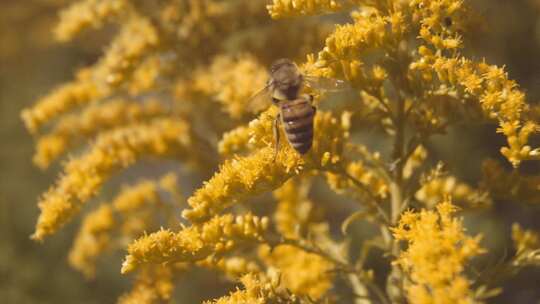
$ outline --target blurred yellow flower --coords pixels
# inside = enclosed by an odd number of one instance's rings
[[[56,185],[48,190],[42,198],[39,204],[41,211],[33,238],[39,240],[54,232],[73,217],[87,200],[96,195],[103,183],[117,170],[127,167],[143,156],[180,154],[190,144],[189,127],[184,121],[175,119],[158,119],[146,125],[142,124],[115,130],[101,134],[90,150],[81,157],[72,159],[65,166],[65,174],[61,176]]]
[[[176,271],[170,267],[160,266],[154,266],[152,267],[147,267],[143,269],[138,273],[132,288],[132,290],[120,296],[117,303],[120,304],[148,304],[157,303],[170,300],[174,287],[174,276]]]
[[[408,247],[400,255],[395,262],[405,273],[409,282],[405,284],[408,300],[412,303],[475,303],[474,294],[471,288],[471,283],[464,273],[466,263],[473,257],[483,253],[484,251],[479,244],[481,236],[470,237],[465,234],[461,219],[453,217],[457,209],[450,201],[445,201],[437,205],[436,211],[428,211],[424,210],[419,212],[406,211],[401,217],[397,227],[391,229],[396,240],[406,241]]]
[[[308,296],[315,300],[319,299],[331,288],[332,284],[333,276],[330,271],[334,268],[334,264],[317,255],[308,253],[302,250],[289,245],[284,245],[272,249],[271,251],[266,248],[259,249],[259,253],[266,264],[277,269],[281,275],[281,279],[284,286],[295,294],[302,296]]]
[[[534,266],[540,266],[540,234],[535,231],[527,229],[523,229],[519,224],[515,223],[512,226],[512,239],[516,250],[516,254],[513,262],[513,266],[518,267],[523,267],[531,265]]]
[[[103,204],[93,212],[87,215],[83,223],[81,228],[76,237],[75,242],[69,254],[69,261],[72,267],[83,272],[86,277],[91,278],[95,277],[95,259],[105,250],[110,246],[110,233],[115,226],[115,221],[113,215],[113,211],[110,205]]]

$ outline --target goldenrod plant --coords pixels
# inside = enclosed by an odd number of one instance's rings
[[[438,303],[485,303],[505,292],[502,279],[509,280],[523,269],[540,266],[539,233],[515,223],[510,233],[514,248],[494,268],[480,260],[489,252],[484,242],[490,231],[467,232],[464,216],[470,211],[489,210],[497,200],[514,200],[534,207],[540,200],[540,175],[518,171],[522,164],[540,160],[540,149],[532,139],[540,130],[536,108],[529,105],[526,94],[502,66],[494,65],[467,47],[468,36],[482,30],[482,17],[467,0],[162,0],[76,0],[60,11],[54,34],[58,41],[67,42],[93,31],[115,28],[100,57],[92,64],[79,68],[72,80],[59,86],[20,113],[26,127],[36,140],[34,163],[43,170],[58,161],[62,168],[58,178],[38,200],[40,212],[32,239],[42,243],[76,219],[83,220],[68,256],[69,264],[89,279],[99,280],[100,261],[121,253],[124,257],[117,276],[132,277],[132,290],[124,290],[117,303],[152,303],[175,302],[174,290],[194,269],[203,269],[238,286],[229,293],[204,303]],[[316,108],[312,148],[303,156],[292,148],[279,128],[281,143],[278,147],[272,125],[280,110],[270,102],[257,109],[251,97],[265,87],[271,63],[282,56],[293,60],[304,75],[340,81],[345,85],[338,91],[303,86]],[[506,138],[498,158],[485,159],[478,179],[456,175],[432,140],[466,123],[498,124],[496,131]],[[132,178],[114,195],[110,189],[128,174]],[[151,167],[167,168],[168,172],[158,178]],[[377,134],[377,145],[366,139],[365,133]],[[146,169],[128,170],[143,162]],[[494,275],[481,274],[482,265]]]

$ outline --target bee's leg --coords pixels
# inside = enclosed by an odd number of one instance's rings
[[[273,133],[275,141],[275,145],[274,162],[276,160],[279,148],[280,137],[279,128],[279,124],[281,119],[281,115],[279,112],[273,123]]]

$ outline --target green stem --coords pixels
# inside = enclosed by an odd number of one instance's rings
[[[379,302],[383,304],[390,304],[390,301],[386,297],[382,290],[368,278],[364,276],[362,271],[351,265],[347,262],[347,258],[341,254],[341,250],[336,246],[332,246],[331,252],[327,252],[316,246],[309,245],[305,241],[294,239],[283,238],[279,241],[270,243],[272,247],[279,245],[289,245],[300,249],[306,252],[318,255],[326,259],[331,262],[337,267],[336,271],[341,271],[347,274],[347,278],[355,294],[359,295],[354,303],[361,304],[369,304],[373,302],[368,297],[369,291],[376,296]]]
[[[404,182],[403,173],[403,168],[406,162],[405,155],[405,136],[406,118],[405,101],[398,91],[395,127],[396,132],[392,156],[395,167],[393,173],[393,179],[389,186],[391,201],[390,219],[392,227],[397,225],[404,204],[403,195],[403,186]],[[402,284],[403,280],[403,275],[398,265],[392,265],[392,269],[387,281],[387,292],[393,303],[404,303],[404,293]],[[399,256],[400,251],[399,244],[391,235],[387,229],[383,229],[383,236],[386,241],[392,255]]]
[[[381,202],[367,187],[354,177],[344,170],[342,171],[344,172],[339,172],[342,174],[350,180],[360,189],[369,196],[370,200],[372,203],[371,204],[378,212],[385,224],[390,224],[390,219],[387,214],[387,213],[381,206]]]

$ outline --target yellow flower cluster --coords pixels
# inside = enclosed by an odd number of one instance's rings
[[[507,136],[508,146],[501,148],[501,152],[516,168],[522,160],[540,160],[540,148],[533,149],[528,143],[528,139],[533,134],[540,133],[540,127],[537,122],[527,121],[522,123],[518,119],[500,122],[501,127],[497,130]],[[510,104],[510,107],[517,108]]]
[[[228,156],[242,152],[252,151],[258,148],[269,146],[273,143],[273,139],[268,135],[273,133],[272,129],[275,118],[278,113],[278,109],[275,107],[270,107],[269,109],[261,113],[258,118],[251,121],[248,126],[240,126],[223,134],[222,138],[218,145],[218,149],[221,155]]]
[[[29,131],[35,133],[45,123],[77,107],[97,100],[110,94],[110,85],[119,85],[124,81],[128,80],[136,65],[140,63],[146,54],[156,47],[159,41],[157,33],[148,20],[141,18],[131,18],[129,22],[122,27],[121,31],[107,50],[104,57],[93,67],[80,70],[77,74],[76,80],[58,88],[36,103],[32,108],[26,109],[22,112],[22,117]],[[108,1],[97,1],[106,4]]]
[[[158,30],[154,27],[149,19],[139,16],[133,16],[121,27],[120,31],[94,69],[95,78],[100,80],[99,85],[106,87],[111,86],[118,86],[130,80],[134,70],[142,62],[145,57],[159,46],[160,41]]]
[[[251,259],[239,256],[218,257],[214,256],[210,256],[205,259],[197,262],[198,266],[204,267],[212,269],[216,269],[225,274],[228,278],[232,280],[236,280],[249,273],[261,273],[261,270],[257,262]]]
[[[298,248],[288,245],[283,245],[272,249],[271,251],[267,248],[262,248],[259,252],[262,259],[268,266],[276,268],[281,275],[282,284],[289,290],[295,294],[301,296],[307,296],[315,300],[320,299],[332,286],[333,276],[331,272],[334,267],[333,263],[316,254],[308,253]]]
[[[344,169],[346,174],[330,172],[326,174],[326,178],[329,185],[336,193],[344,194],[348,194],[361,201],[367,199],[372,199],[368,196],[373,195],[379,198],[387,198],[389,188],[385,180],[378,175],[375,170],[369,168],[361,161],[353,161],[346,164]],[[358,181],[363,187],[358,187]],[[367,190],[370,193],[366,193]]]
[[[447,176],[430,180],[423,184],[419,190],[415,194],[415,198],[419,201],[423,203],[426,207],[430,209],[434,207],[447,196],[452,197],[453,201],[462,206],[466,206],[470,208],[486,207],[492,204],[492,202],[488,192],[474,189],[465,183],[459,181],[453,176]]]
[[[159,208],[163,208],[159,193],[161,191],[165,191],[172,195],[174,199],[177,199],[178,191],[176,186],[177,182],[176,175],[171,173],[165,175],[156,181],[148,180],[144,180],[136,184],[124,187],[120,193],[112,200],[112,205],[117,213],[123,216],[119,227],[122,236],[130,241],[139,236],[152,227],[153,221],[152,216],[155,215]]]
[[[226,208],[247,198],[277,188],[288,179],[299,172],[302,168],[304,162],[302,158],[290,148],[274,162],[274,150],[269,147],[260,150],[247,157],[235,158],[231,160],[227,160],[221,167],[219,172],[214,175],[203,187],[196,191],[194,195],[187,200],[192,209],[184,210],[182,214],[183,216],[193,222],[201,222],[218,213]]]
[[[146,304],[161,303],[170,300],[174,288],[174,284],[173,280],[175,275],[175,271],[171,267],[161,266],[144,267],[137,275],[131,291],[122,295],[118,300],[117,304]]]
[[[275,159],[274,148],[267,146],[274,141],[270,125],[272,120],[265,111],[259,120],[251,121],[249,129],[243,129],[239,132],[228,133],[227,141],[220,144],[225,151],[228,142],[235,142],[236,147],[252,143],[254,147],[261,147],[252,154],[245,157],[236,157],[225,162],[214,176],[187,201],[192,209],[183,211],[183,216],[194,222],[203,221],[245,198],[276,189],[293,176],[305,170],[322,166],[332,165],[340,160],[343,149],[343,140],[348,134],[346,129],[329,112],[320,112],[316,115],[314,126],[315,130],[326,130],[323,135],[321,131],[316,135],[310,152],[304,158],[288,145],[282,148]],[[328,163],[327,159],[333,159],[332,164]],[[249,139],[244,134],[250,134]]]
[[[464,32],[469,15],[469,9],[464,1],[446,0],[414,0],[409,2],[409,6],[412,19],[416,21],[420,24],[419,36],[434,47],[440,50],[453,50],[462,47],[462,42],[458,32]]]
[[[403,175],[406,179],[410,178],[418,167],[422,166],[428,155],[428,153],[424,146],[420,145],[413,151],[413,152],[409,158],[408,159],[403,168]]]
[[[500,150],[516,168],[524,160],[540,159],[540,152],[527,142],[540,130],[522,92],[503,69],[459,54],[471,18],[470,9],[463,0],[274,0],[266,6],[258,0],[164,0],[153,3],[123,0],[78,0],[62,12],[55,32],[59,40],[69,40],[87,29],[97,29],[110,22],[116,29],[102,56],[93,65],[80,70],[73,81],[61,86],[21,113],[29,132],[39,136],[34,162],[44,168],[79,143],[82,153],[68,160],[58,181],[39,200],[40,213],[33,239],[42,240],[70,221],[110,178],[146,157],[179,161],[158,164],[181,169],[191,182],[206,181],[188,197],[186,210],[179,209],[185,199],[178,193],[176,177],[170,175],[125,186],[114,198],[86,215],[68,258],[72,266],[92,278],[97,260],[108,249],[129,248],[121,273],[138,270],[132,290],[121,297],[119,303],[159,303],[171,300],[175,276],[185,268],[202,267],[217,271],[245,287],[210,303],[307,303],[354,299],[355,303],[389,302],[406,297],[410,303],[476,303],[485,292],[473,291],[473,282],[466,277],[467,261],[482,253],[479,237],[466,236],[462,219],[454,216],[456,209],[446,198],[451,197],[465,209],[491,205],[491,198],[539,203],[539,176],[526,176],[516,170],[509,173],[492,160],[484,165],[484,178],[479,190],[438,171],[428,178],[424,173],[433,134],[441,134],[457,123],[466,121],[470,113],[496,120],[509,145]],[[277,148],[273,125],[280,108],[256,103],[249,98],[265,86],[268,64],[281,56],[296,60],[307,55],[307,61],[298,64],[303,74],[345,80],[350,89],[337,94],[321,88],[306,86],[303,91],[314,95],[318,108],[314,119],[313,146],[302,156],[290,146],[282,126],[278,127],[281,142]],[[521,265],[538,265],[538,234],[514,226],[513,235],[518,254],[512,261]],[[365,257],[372,253],[395,257],[384,291]],[[332,234],[335,222],[344,218],[343,232],[353,220],[366,221],[376,235],[355,242],[356,233]],[[324,14],[343,11],[351,15],[347,24],[336,24],[332,33],[327,26],[341,18],[297,18],[275,22],[270,19]],[[277,205],[256,207],[258,216],[251,214],[252,206],[241,203],[272,191]],[[335,194],[346,194],[368,207],[337,203],[325,210],[325,201],[337,199]],[[402,212],[418,202],[427,209]],[[345,281],[351,292],[340,294]],[[376,222],[371,215],[375,210],[382,219]],[[360,256],[348,253],[361,247]],[[434,153],[429,161],[440,161]],[[370,144],[379,146],[372,153]],[[251,115],[263,110],[254,120]]]
[[[60,21],[55,29],[56,38],[62,41],[70,40],[80,32],[88,28],[96,29],[102,27],[107,22],[123,14],[131,8],[129,2],[125,0],[87,0],[83,1],[79,1],[72,4],[60,12]]]
[[[533,250],[540,248],[540,236],[535,232],[531,230],[525,230],[518,224],[513,224],[512,227],[512,238],[514,242],[516,250],[518,254],[532,249]]]
[[[521,117],[523,112],[527,110],[524,93],[518,89],[517,84],[513,81],[508,79],[507,73],[501,68],[481,62],[477,63],[462,57],[456,57],[448,58],[434,52],[425,46],[420,46],[419,51],[421,58],[416,62],[411,64],[411,68],[422,72],[425,81],[432,81],[433,75],[436,75],[438,80],[461,91],[477,100],[489,117],[498,120],[500,125],[499,132],[503,133],[507,138],[509,146],[501,148],[501,152],[516,168],[522,160],[540,159],[540,150],[531,148],[527,143],[530,134],[536,133],[540,130],[535,122],[523,122]]]
[[[406,241],[407,247],[394,262],[401,267],[410,282],[406,283],[405,288],[409,303],[474,303],[470,280],[464,275],[465,263],[473,257],[484,252],[479,244],[481,236],[470,237],[465,234],[461,219],[453,217],[457,208],[448,201],[444,201],[437,206],[435,211],[405,212],[401,217],[397,227],[392,229],[394,237],[398,240]]]
[[[308,61],[305,67],[308,74],[326,77],[345,79],[353,86],[359,88],[375,86],[380,86],[386,77],[386,73],[380,65],[375,65],[370,69],[364,69],[364,64],[361,60],[369,52],[385,46],[391,45],[390,35],[387,30],[389,19],[379,15],[376,11],[371,14],[353,14],[354,22],[353,24],[338,25],[333,33],[326,39],[324,49],[318,53],[317,58],[313,56],[308,56]]]
[[[260,90],[264,88],[267,77],[266,69],[261,66],[252,56],[246,55],[241,55],[237,58],[233,58],[229,56],[220,56],[214,59],[209,68],[198,70],[195,74],[193,82],[193,89],[209,96],[213,96],[223,107],[226,112],[234,119],[238,119],[249,112],[251,102],[250,97]]]
[[[182,151],[192,144],[189,133],[189,127],[184,121],[176,119],[159,119],[147,124],[138,124],[134,126],[114,130],[109,133],[101,134],[88,152],[78,158],[73,159],[65,165],[65,174],[58,180],[56,185],[49,189],[42,198],[39,204],[41,211],[33,238],[40,241],[46,236],[53,233],[73,217],[73,216],[88,199],[96,195],[103,183],[113,174],[120,169],[128,167],[140,158],[146,156],[165,156],[176,154],[175,156],[183,155]]]
[[[91,70],[87,69],[83,69],[77,73],[76,80],[61,86],[53,91],[47,96],[38,101],[32,108],[23,110],[21,115],[26,127],[31,133],[35,134],[39,128],[49,121],[65,113],[75,107],[86,104],[102,96],[102,93],[92,80]]]
[[[58,122],[50,133],[39,138],[36,144],[36,153],[33,159],[35,164],[42,168],[46,168],[59,156],[79,137],[91,138],[100,132],[109,129],[119,126],[141,122],[165,114],[166,110],[161,103],[155,100],[146,102],[143,104],[136,103],[121,99],[117,99],[103,104],[95,105],[91,105],[85,109],[81,113],[63,116]]]
[[[483,162],[482,167],[483,174],[482,181],[483,187],[489,190],[494,199],[507,200],[513,200],[520,202],[537,205],[540,204],[540,175],[532,175],[520,174],[516,171],[507,172],[502,165],[502,164],[493,159],[489,159]]]
[[[276,208],[274,215],[274,219],[276,228],[284,237],[291,238],[299,238],[302,231],[306,231],[309,222],[313,220],[313,211],[314,207],[312,202],[308,199],[307,195],[309,190],[310,182],[305,179],[291,179],[274,192],[274,196],[278,202]]]
[[[74,241],[73,245],[69,253],[69,261],[72,267],[82,272],[87,277],[92,279],[95,275],[96,261],[106,250],[114,248],[118,244],[123,245],[130,242],[148,229],[153,229],[156,215],[160,211],[164,211],[162,207],[159,192],[164,190],[173,195],[178,192],[176,188],[177,181],[175,174],[166,174],[157,181],[145,180],[133,185],[127,186],[114,198],[110,204],[103,204],[98,208],[86,215]],[[118,231],[119,235],[113,234]]]
[[[110,232],[114,229],[116,223],[113,214],[113,210],[110,205],[104,204],[97,209],[86,216],[78,233],[69,255],[69,262],[72,267],[82,272],[87,277],[92,279],[95,275],[95,260],[103,251],[109,247],[111,240]]]
[[[128,92],[132,96],[139,96],[160,87],[161,75],[168,73],[170,73],[173,68],[168,60],[161,58],[159,54],[152,54],[141,60],[140,64],[133,67],[133,71],[130,76],[130,81],[125,84]]]
[[[279,18],[307,15],[314,15],[333,12],[341,10],[343,6],[340,0],[273,0],[272,4],[266,5],[271,17],[276,19]]]
[[[515,223],[512,226],[512,239],[516,250],[516,254],[512,264],[516,267],[522,267],[530,265],[540,266],[540,235],[536,232],[532,230],[526,230],[522,228],[519,224]]]
[[[225,156],[229,156],[251,147],[249,147],[250,131],[249,127],[241,126],[234,129],[223,134],[222,138],[218,144],[218,150],[220,154]],[[270,115],[265,115],[270,118]],[[267,121],[271,124],[270,120]]]
[[[228,214],[221,216],[217,216],[199,226],[193,226],[187,227],[177,233],[164,229],[138,239],[129,246],[128,255],[122,266],[122,273],[130,272],[141,265],[150,263],[155,264],[169,262],[194,262],[205,258],[213,254],[222,254],[232,249],[241,241],[261,242],[265,231],[268,227],[268,218],[261,218],[248,214],[235,217]]]
[[[517,87],[516,83],[508,79],[503,69],[482,62],[478,63],[463,57],[445,57],[440,51],[436,52],[432,48],[440,50],[455,49],[462,47],[461,39],[457,33],[464,29],[469,9],[461,1],[447,0],[442,1],[418,0],[406,5],[395,3],[394,12],[386,16],[374,7],[352,15],[356,23],[337,27],[334,33],[326,39],[326,46],[318,55],[316,60],[313,56],[308,57],[307,70],[310,74],[347,79],[354,86],[374,93],[387,77],[387,71],[377,62],[367,66],[362,60],[371,51],[382,49],[393,57],[397,51],[399,39],[407,31],[404,21],[410,18],[412,22],[418,22],[420,28],[419,36],[430,45],[421,45],[418,49],[419,58],[410,64],[410,72],[419,71],[423,81],[428,84],[433,84],[433,89],[426,90],[429,95],[437,94],[437,84],[434,80],[434,75],[441,82],[458,90],[457,94],[464,96],[468,94],[477,99],[485,112],[499,120],[502,132],[507,136],[509,147],[500,150],[516,167],[523,160],[540,158],[540,152],[526,144],[528,137],[539,130],[534,123],[521,121],[521,113],[526,110],[524,95]],[[412,73],[407,76],[414,79]]]
[[[278,286],[278,279],[271,279],[263,275],[247,274],[240,279],[245,288],[244,290],[240,290],[233,292],[228,296],[225,296],[213,301],[206,301],[205,304],[244,304],[251,303],[256,304],[275,303],[273,302],[279,303],[283,301],[287,301],[287,303],[296,303],[294,298],[284,298],[275,290]]]

